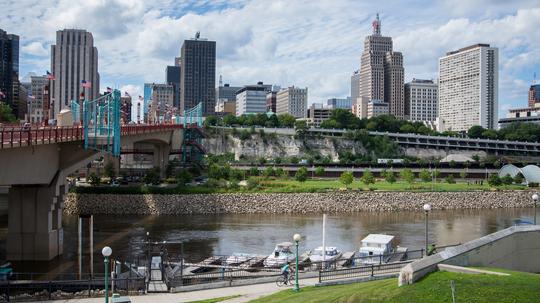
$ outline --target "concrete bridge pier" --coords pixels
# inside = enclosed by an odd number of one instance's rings
[[[55,184],[51,186],[47,185],[20,185],[12,186],[9,191],[8,212],[7,259],[15,261],[26,260],[48,261],[63,253],[63,235],[62,220],[63,196],[65,193],[65,186],[57,186]],[[56,192],[58,187],[60,192]]]
[[[154,146],[153,157],[153,166],[155,167],[159,167],[160,172],[160,176],[161,178],[165,178],[166,176],[165,171],[166,173],[166,168],[168,164],[171,147],[169,144],[155,144]]]

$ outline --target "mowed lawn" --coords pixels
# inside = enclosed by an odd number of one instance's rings
[[[491,190],[491,188],[485,181],[483,185],[477,184],[468,184],[465,182],[458,182],[451,184],[444,182],[444,180],[435,183],[429,182],[416,182],[412,184],[400,181],[395,183],[389,183],[385,181],[378,181],[373,184],[367,185],[356,179],[348,188],[354,190],[368,190],[391,191],[462,191],[485,190]],[[304,182],[299,182],[293,179],[286,180],[279,179],[275,180],[261,180],[262,190],[266,192],[302,192],[317,191],[345,189],[346,187],[336,179],[311,179]],[[513,190],[526,189],[526,186],[518,185],[503,185],[496,188],[503,190]]]
[[[337,286],[313,287],[307,287],[296,293],[291,290],[287,290],[252,301],[254,303],[296,303],[305,302],[316,303],[341,302],[345,303],[384,302],[406,303],[413,302],[417,303],[430,302],[452,302],[451,287],[451,280],[455,283],[456,302],[490,302],[518,302],[522,303],[529,302],[540,302],[540,275],[527,273],[497,270],[512,274],[508,276],[500,276],[483,274],[475,275],[444,272],[436,272],[429,275],[415,284],[398,287],[396,278]]]

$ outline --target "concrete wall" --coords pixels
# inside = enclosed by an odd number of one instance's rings
[[[414,262],[406,266],[401,270],[399,278],[399,285],[410,284],[415,282],[430,272],[437,271],[437,264],[447,264],[461,266],[488,267],[503,268],[512,270],[529,272],[540,273],[540,225],[528,225],[526,226],[516,226],[505,229],[480,238],[455,247],[449,248],[442,252]]]

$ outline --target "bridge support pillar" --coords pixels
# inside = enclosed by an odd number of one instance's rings
[[[7,252],[6,256],[8,260],[15,261],[25,260],[48,261],[63,253],[63,239],[62,216],[64,186],[60,186],[60,195],[56,195],[56,185],[48,186],[30,185],[32,186],[14,186],[10,188],[8,198],[8,221]]]
[[[160,176],[161,178],[165,178],[166,176],[165,171],[166,173],[166,168],[168,164],[171,147],[169,145],[165,144],[158,144],[154,146],[153,161],[153,163],[154,167],[159,167],[160,172]]]

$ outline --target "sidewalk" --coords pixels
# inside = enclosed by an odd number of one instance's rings
[[[228,287],[204,290],[180,293],[151,294],[139,296],[130,296],[132,303],[175,303],[186,302],[209,299],[213,298],[240,295],[240,297],[235,298],[222,302],[231,303],[242,303],[283,290],[289,289],[292,290],[292,286],[286,287],[279,287],[274,283],[257,284],[233,287]],[[72,299],[48,301],[43,302],[62,303],[101,303],[105,301],[102,296],[97,298]],[[300,287],[308,286],[312,286],[318,283],[318,278],[304,279],[300,281]]]

